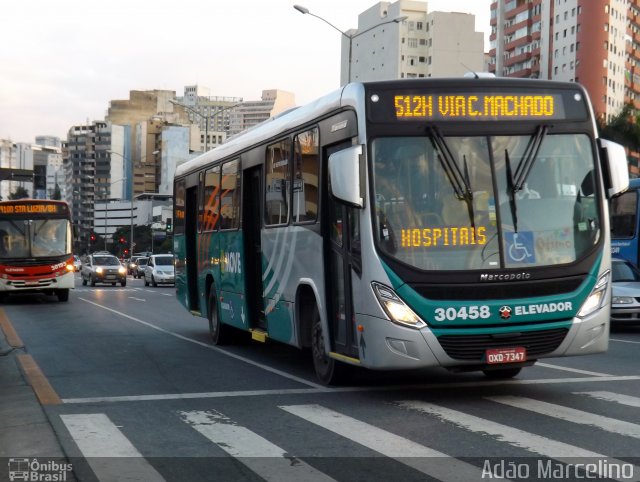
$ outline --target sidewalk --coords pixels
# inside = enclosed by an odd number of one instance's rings
[[[21,349],[16,349],[12,351],[5,338],[5,334],[0,329],[0,481],[7,475],[6,458],[25,458],[29,457],[54,458],[64,458],[65,455],[42,407],[32,388],[25,379],[18,363],[17,355],[25,352]]]

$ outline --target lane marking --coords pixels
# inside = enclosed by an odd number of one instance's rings
[[[146,301],[146,299],[138,298],[131,296],[130,296],[127,298],[134,300],[144,302]]]
[[[24,348],[24,344],[11,323],[4,310],[5,309],[0,308],[0,328],[4,334],[6,340],[9,346],[13,348]]]
[[[587,392],[573,392],[574,394],[585,395],[594,398],[606,401],[634,407],[640,408],[640,398],[606,391],[591,391]]]
[[[458,481],[481,480],[482,476],[480,468],[448,456],[448,455],[387,431],[319,405],[291,405],[278,407],[285,411],[384,455],[438,480],[445,481]],[[434,463],[433,458],[442,458],[438,463]]]
[[[594,452],[509,426],[484,419],[459,411],[421,401],[403,401],[396,403],[402,407],[419,412],[428,414],[467,430],[485,436],[490,435],[500,442],[505,442],[513,446],[525,449],[539,455],[571,464],[576,464],[576,458],[607,459],[608,465],[618,465],[622,466],[625,462]],[[610,473],[598,473],[603,477],[608,477]],[[638,474],[638,468],[634,466],[634,472]],[[599,468],[598,464],[593,464]],[[605,471],[607,467],[602,467]]]
[[[165,480],[111,421],[105,414],[90,414],[61,415],[61,419],[99,481],[113,481],[126,479],[128,481],[161,481]]]
[[[640,344],[640,341],[627,340],[619,339],[614,339],[610,338],[610,341],[618,342],[623,343]]]
[[[21,366],[27,380],[42,405],[53,405],[62,404],[61,400],[31,355],[27,354],[20,354],[16,356],[18,361]]]
[[[139,319],[124,313],[83,298],[78,298],[81,300],[97,307],[113,313],[131,320],[168,335],[200,346],[262,369],[301,384],[320,389],[326,388],[321,385],[290,374],[275,368],[264,365],[239,355],[227,351],[215,346],[192,339],[145,321]]]
[[[172,400],[187,399],[214,398],[221,398],[282,395],[336,393],[363,392],[387,392],[409,390],[416,390],[487,387],[509,385],[517,386],[522,385],[535,385],[581,383],[591,383],[625,381],[635,381],[640,380],[640,376],[612,376],[610,377],[585,377],[554,379],[506,380],[492,380],[468,382],[400,385],[376,387],[369,386],[363,387],[340,387],[336,388],[328,387],[301,389],[254,390],[240,391],[185,393],[101,397],[67,398],[61,400],[66,404],[101,403]]]
[[[311,466],[243,426],[238,425],[226,416],[214,410],[209,411],[194,411],[178,412],[182,419],[188,424],[227,453],[235,458],[265,480],[277,482],[281,481],[288,482],[311,481],[328,482],[335,480]]]
[[[538,362],[536,362],[534,366],[536,366],[553,369],[570,372],[583,374],[591,376],[595,376],[608,377],[613,375],[607,374],[603,373],[584,370],[556,365]]]
[[[620,435],[629,436],[635,438],[640,438],[640,425],[584,411],[546,402],[524,397],[512,396],[490,396],[484,398],[501,404],[551,417],[581,425],[585,425]]]

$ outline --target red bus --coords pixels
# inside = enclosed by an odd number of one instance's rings
[[[0,301],[10,294],[19,294],[29,292],[36,292],[56,296],[61,303],[69,299],[69,290],[74,287],[74,259],[72,251],[73,239],[69,205],[65,201],[23,199],[8,201],[0,201]]]

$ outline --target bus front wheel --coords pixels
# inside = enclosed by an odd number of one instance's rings
[[[338,384],[344,381],[347,375],[348,366],[332,358],[325,352],[324,337],[319,313],[317,307],[314,307],[312,324],[311,341],[312,356],[316,375],[323,385]]]
[[[231,328],[220,321],[218,311],[215,295],[211,293],[208,298],[207,311],[207,316],[209,323],[209,330],[212,341],[214,345],[223,345],[229,343],[231,336],[230,332]]]
[[[67,302],[69,298],[69,294],[70,290],[68,288],[66,289],[61,289],[57,290],[56,294],[59,302]]]

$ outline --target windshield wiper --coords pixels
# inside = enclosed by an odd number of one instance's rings
[[[522,162],[521,161],[516,169],[515,176],[513,179],[514,184],[513,185],[514,192],[522,191],[537,157],[539,150],[548,130],[548,125],[539,125],[535,133],[531,138],[525,149]]]
[[[514,182],[509,155],[507,149],[505,149],[505,161],[506,165],[507,185],[507,191],[513,224],[514,226],[514,231],[517,232],[517,209],[516,204]]]
[[[436,127],[429,127],[430,137],[432,144],[438,153],[438,159],[452,187],[457,198],[466,202],[471,226],[475,228],[473,205],[473,193],[471,189],[466,156],[463,156],[464,168],[464,174],[463,174],[453,156],[444,138]]]

